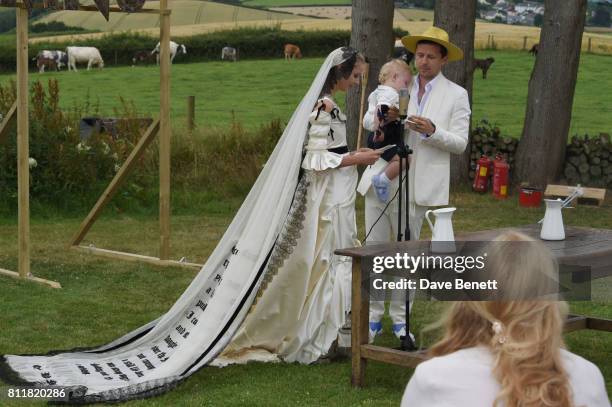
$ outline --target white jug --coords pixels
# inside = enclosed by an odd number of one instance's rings
[[[452,223],[452,216],[456,208],[452,207],[444,208],[433,210],[429,210],[425,213],[425,217],[432,231],[432,239],[431,252],[454,252],[455,250],[454,239],[455,241]],[[435,225],[433,225],[428,214],[433,213],[435,217]]]
[[[549,199],[544,199],[546,206],[545,215],[542,224],[540,238],[544,240],[565,240],[565,235],[562,214],[563,201],[559,199],[555,200]]]

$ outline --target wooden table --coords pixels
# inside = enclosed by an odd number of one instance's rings
[[[359,387],[363,386],[366,363],[368,359],[409,367],[415,367],[425,359],[425,351],[407,352],[368,344],[369,331],[369,279],[362,277],[361,262],[362,258],[404,251],[417,242],[392,242],[385,244],[336,250],[335,254],[353,257],[352,274],[352,386]],[[543,241],[553,253],[560,265],[579,263],[591,267],[591,279],[612,276],[612,230],[572,227],[566,227],[566,239],[562,241]],[[507,230],[515,230],[539,240],[540,225],[529,225],[521,227],[489,230],[460,234],[455,237],[459,241],[490,241]],[[612,320],[573,315],[566,322],[565,332],[583,329],[594,329],[612,332]]]

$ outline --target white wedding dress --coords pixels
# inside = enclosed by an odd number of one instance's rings
[[[328,150],[347,148],[345,116],[331,98],[325,97],[335,105],[331,113],[314,110],[309,117],[310,127],[302,167],[307,180],[305,212],[300,237],[294,242],[291,253],[263,291],[230,344],[214,364],[221,365],[252,360],[268,361],[280,356],[283,360],[310,363],[325,355],[338,335],[339,329],[346,323],[350,304],[351,276],[351,258],[334,255],[334,249],[359,246],[356,236],[355,193],[358,174],[355,166],[339,167],[344,155]]]
[[[215,249],[193,281],[172,307],[162,316],[105,345],[87,349],[80,348],[34,355],[0,355],[0,378],[11,385],[60,386],[68,390],[70,403],[116,402],[153,396],[169,390],[205,366],[242,362],[249,360],[283,360],[310,363],[327,352],[348,316],[351,272],[350,259],[333,255],[334,249],[357,246],[354,205],[357,175],[355,167],[338,168],[347,149],[328,151],[346,145],[344,117],[337,108],[332,115],[323,111],[311,113],[319,98],[330,70],[356,54],[340,47],[327,56],[308,91],[298,106],[257,180]]]

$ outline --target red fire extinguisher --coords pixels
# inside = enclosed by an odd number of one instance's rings
[[[509,166],[502,156],[498,154],[495,159],[493,165],[493,194],[494,198],[499,199],[504,199],[508,197]]]
[[[488,180],[490,173],[490,166],[491,160],[487,156],[483,155],[477,162],[476,170],[473,183],[473,190],[477,192],[486,192],[488,188]]]

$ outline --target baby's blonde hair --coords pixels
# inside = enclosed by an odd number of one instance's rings
[[[410,68],[408,64],[404,61],[400,59],[392,59],[381,67],[378,78],[380,84],[384,83],[391,78],[393,74],[399,73],[403,71],[409,74],[411,74]]]

